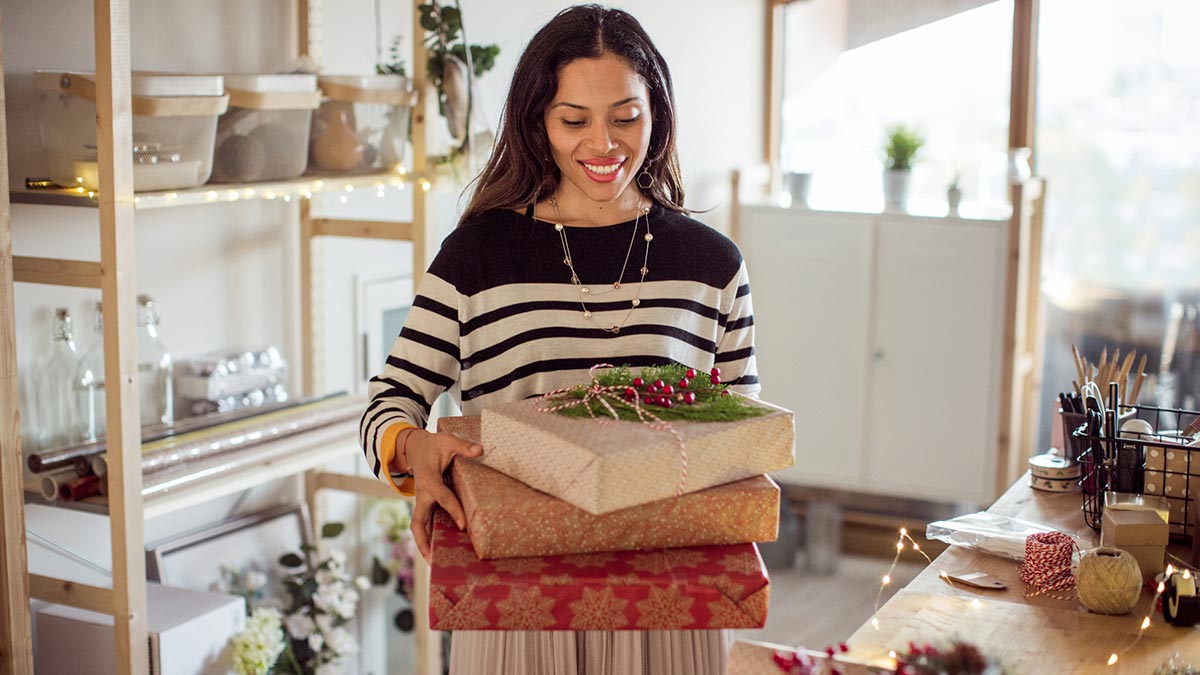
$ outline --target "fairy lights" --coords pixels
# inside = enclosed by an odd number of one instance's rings
[[[397,191],[404,191],[409,183],[417,184],[422,191],[428,192],[434,186],[430,179],[396,169],[386,172],[338,179],[335,184],[328,179],[301,179],[276,183],[263,183],[252,185],[204,186],[200,189],[142,193],[134,195],[133,202],[136,208],[143,209],[221,202],[233,202],[256,199],[290,202],[294,200],[310,200],[323,193],[339,195],[339,203],[348,203],[350,197],[357,198],[361,193],[373,194],[377,198],[385,198]],[[64,191],[74,195],[85,196],[93,202],[98,201],[98,193],[78,183]]]
[[[900,556],[907,546],[924,557],[928,564],[932,564],[932,560],[925,552],[921,550],[918,543],[908,534],[907,529],[902,527],[899,531],[899,538],[895,546],[895,554],[887,572],[881,579],[881,583],[876,596],[873,615],[878,613],[883,592],[885,587],[892,583],[892,575],[899,560]],[[871,620],[871,625],[876,631],[880,631],[880,623],[877,617],[873,616]],[[950,581],[943,571],[939,575],[948,582]]]

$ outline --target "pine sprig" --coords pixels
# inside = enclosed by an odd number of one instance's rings
[[[621,387],[604,398],[623,421],[643,421],[624,392],[631,389],[637,393],[641,409],[665,421],[722,422],[738,421],[768,414],[769,410],[749,403],[741,396],[733,395],[723,383],[714,384],[708,372],[695,371],[693,378],[686,378],[689,367],[678,364],[642,368],[637,375],[626,365],[598,372],[595,380],[603,387]],[[558,410],[559,414],[577,418],[601,417],[611,419],[611,414],[601,402],[593,398],[584,404]],[[647,390],[656,380],[671,385],[674,390],[669,396],[673,406],[665,407],[654,403],[662,394],[648,394]],[[563,396],[579,399],[587,397],[590,383],[577,386]],[[684,403],[684,397],[690,392],[694,397],[694,403]],[[687,388],[678,388],[676,384],[685,379],[689,380]],[[642,386],[636,386],[639,378]]]

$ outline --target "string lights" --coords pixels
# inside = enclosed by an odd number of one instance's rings
[[[347,203],[349,195],[353,194],[357,188],[364,189],[373,188],[376,198],[385,198],[390,190],[405,191],[407,183],[415,183],[422,191],[427,192],[432,189],[432,182],[427,178],[410,174],[403,166],[399,166],[384,174],[371,174],[341,178],[305,179],[263,184],[255,187],[239,186],[221,187],[210,185],[201,190],[153,192],[136,195],[133,201],[136,209],[146,209],[173,206],[258,199],[291,201],[295,199],[313,199],[317,194],[338,191],[340,203]],[[67,191],[86,197],[93,202],[99,201],[98,193],[78,184]]]

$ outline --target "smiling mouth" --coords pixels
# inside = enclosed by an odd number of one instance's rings
[[[598,165],[581,162],[585,169],[592,173],[602,176],[612,175],[618,171],[624,162],[623,160],[614,164]]]

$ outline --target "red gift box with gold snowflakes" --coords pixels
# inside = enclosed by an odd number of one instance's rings
[[[459,531],[448,516],[439,510],[435,516],[432,546],[430,604],[431,629],[440,630],[672,630],[760,628],[765,624],[770,582],[756,547],[753,543],[642,551],[581,554],[483,561],[475,555],[467,533]]]

